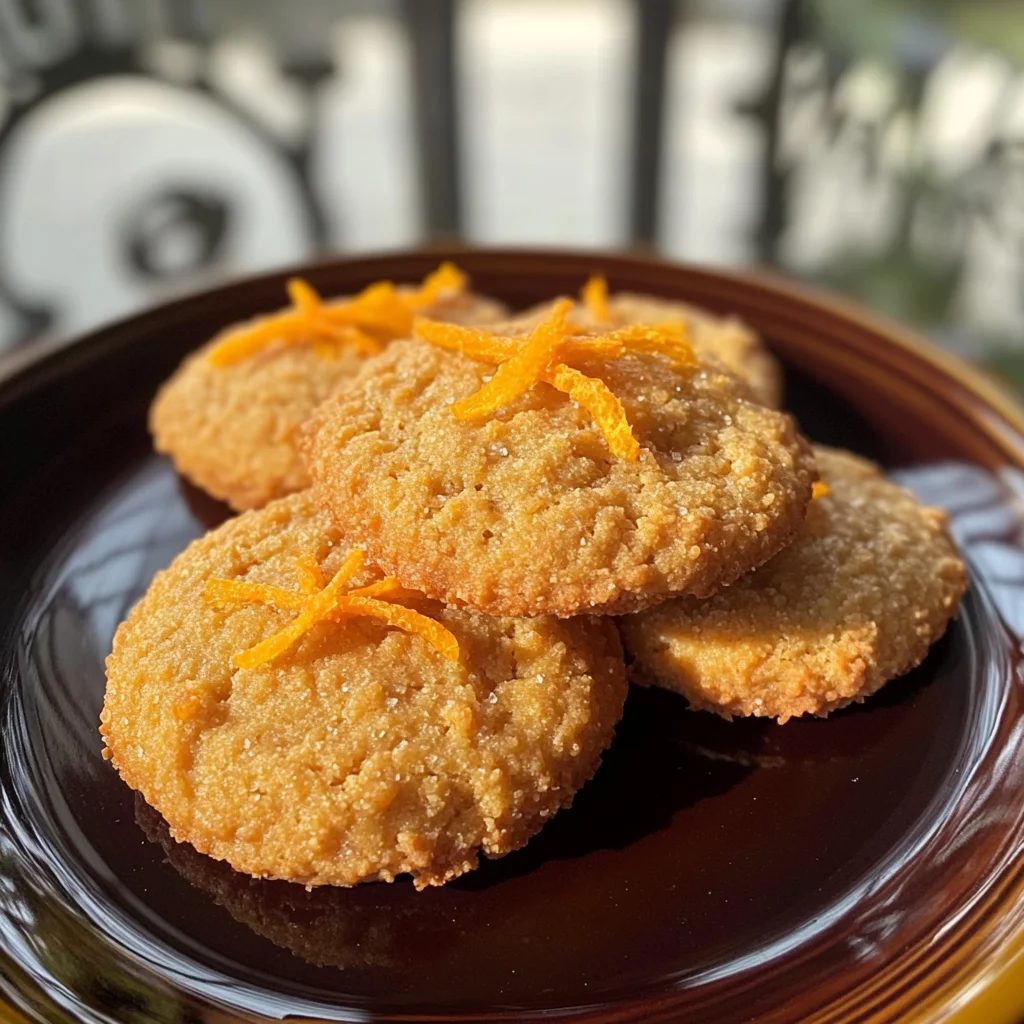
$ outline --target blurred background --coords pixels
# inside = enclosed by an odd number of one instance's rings
[[[1016,0],[290,0],[0,0],[0,350],[84,329],[202,285],[333,251],[361,252],[456,239],[487,245],[519,244],[650,249],[675,258],[733,267],[768,265],[838,290],[924,329],[944,344],[1024,381],[1024,12]]]

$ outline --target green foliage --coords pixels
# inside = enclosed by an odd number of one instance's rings
[[[1024,14],[1019,0],[865,0],[811,0],[810,9],[822,42],[835,52],[877,59],[898,67],[903,66],[908,48],[914,46],[914,34],[926,31],[939,32],[958,42],[993,50],[1016,62],[1024,62]]]

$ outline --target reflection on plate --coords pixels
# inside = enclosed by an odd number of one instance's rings
[[[258,879],[232,870],[225,862],[217,861],[172,838],[165,820],[136,793],[134,818],[149,840],[160,845],[169,864],[190,884],[203,891],[236,920],[256,933],[316,967],[409,969],[426,968],[445,945],[445,932],[459,927],[456,921],[439,919],[431,932],[412,939],[406,933],[412,921],[385,898],[388,891],[378,884],[345,889],[323,886],[311,889],[285,882]]]

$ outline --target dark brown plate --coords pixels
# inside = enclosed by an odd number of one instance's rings
[[[415,280],[447,255],[470,271],[477,287],[519,306],[577,288],[594,268],[607,272],[613,286],[687,299],[739,314],[763,331],[786,365],[789,403],[810,436],[878,458],[929,500],[946,506],[972,568],[972,587],[959,618],[922,667],[862,706],[821,721],[724,723],[661,691],[633,691],[616,741],[597,777],[529,847],[446,887],[417,894],[408,883],[329,891],[251,880],[168,839],[164,823],[103,763],[96,729],[112,632],[154,574],[225,511],[185,485],[150,451],[144,415],[154,389],[184,355],[225,323],[282,305],[284,274],[244,282],[161,308],[23,364],[0,384],[2,744],[0,784],[0,985],[11,1019],[175,1022],[298,1017],[340,1020],[837,1021],[947,1020],[995,1024],[1024,1018],[1024,699],[1019,652],[1024,620],[1024,423],[1015,407],[974,371],[859,311],[763,278],[737,277],[629,258],[542,252],[434,252],[326,264],[303,271],[322,291],[343,294],[381,277]]]

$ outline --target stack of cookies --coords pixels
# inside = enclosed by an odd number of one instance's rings
[[[919,663],[955,612],[967,579],[940,512],[924,507],[857,455],[809,445],[780,404],[780,374],[753,331],[690,306],[637,295],[610,295],[600,276],[586,283],[579,303],[563,297],[512,317],[498,302],[473,294],[460,271],[446,264],[417,287],[372,286],[353,298],[324,301],[304,282],[291,282],[291,309],[226,331],[188,360],[158,395],[150,418],[157,446],[196,484],[245,512],[194,543],[160,574],[114,638],[102,723],[106,757],[167,821],[173,836],[252,875],[339,886],[409,874],[417,887],[440,884],[526,843],[594,773],[623,710],[628,678],[677,690],[694,706],[728,717],[822,715],[864,697]]]

